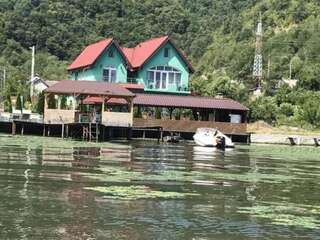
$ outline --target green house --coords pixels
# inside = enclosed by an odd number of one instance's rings
[[[185,56],[168,36],[165,36],[145,41],[132,48],[121,48],[115,40],[111,39],[106,39],[88,46],[81,53],[68,68],[72,80],[80,80],[101,81],[119,83],[134,83],[143,84],[145,92],[151,92],[185,94],[189,94],[189,77],[194,71],[192,66]]]

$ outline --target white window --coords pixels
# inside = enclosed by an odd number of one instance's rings
[[[110,82],[115,83],[116,81],[116,69],[111,67],[106,67],[108,68],[104,68],[103,71],[103,81],[108,82]]]
[[[147,73],[148,87],[150,89],[160,89],[164,90],[168,89],[169,86],[174,87],[178,90],[181,89],[181,72],[178,70],[172,67],[166,66],[156,66],[158,67],[153,67],[149,69]]]

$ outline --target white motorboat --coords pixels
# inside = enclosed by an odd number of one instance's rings
[[[200,146],[207,147],[230,148],[234,147],[234,144],[231,139],[218,130],[213,128],[198,128],[195,135],[193,137],[196,144]]]

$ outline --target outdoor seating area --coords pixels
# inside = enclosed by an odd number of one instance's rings
[[[61,81],[45,90],[44,123],[49,124],[85,123],[100,123],[105,126],[117,126],[128,127],[132,126],[133,112],[133,98],[135,95],[123,87],[117,84],[85,81]],[[119,101],[126,106],[121,109],[126,109],[126,111],[115,111],[115,108],[111,108],[108,102],[113,100],[114,101]],[[93,99],[99,99],[100,101],[89,101]]]

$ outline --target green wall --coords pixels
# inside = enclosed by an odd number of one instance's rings
[[[159,92],[168,93],[178,93],[185,94],[189,93],[189,90],[179,90],[176,85],[170,85],[166,90],[162,89],[148,89],[147,73],[148,69],[158,66],[169,66],[173,67],[181,72],[181,86],[189,87],[189,71],[188,67],[175,49],[169,41],[168,43],[158,50],[154,56],[137,72],[137,82],[143,83],[145,87],[145,91]],[[113,67],[117,69],[117,78],[116,82],[121,83],[127,82],[127,74],[126,63],[124,59],[114,44],[110,45],[99,58],[93,66],[88,69],[84,70],[77,70],[78,74],[77,80],[102,81],[102,74],[103,68],[108,66]],[[169,57],[164,57],[164,51],[165,47],[169,49]],[[75,73],[77,72],[72,72],[70,76],[72,80],[76,80]],[[113,58],[109,57],[109,51],[113,51]]]
[[[78,70],[71,73],[70,77],[72,80],[76,80],[76,72],[78,72],[78,75],[77,80],[100,81],[102,81],[102,76],[103,68],[108,67],[113,67],[117,69],[117,71],[116,82],[123,83],[127,82],[127,76],[126,63],[124,59],[114,44],[112,44],[106,49],[95,63],[95,64],[88,69],[84,70]],[[109,57],[109,52],[113,50],[113,57]]]
[[[156,54],[139,70],[138,75],[138,80],[139,82],[144,84],[145,86],[145,91],[161,92],[180,93],[189,93],[189,91],[178,91],[177,87],[175,86],[168,86],[168,90],[148,89],[147,74],[148,69],[149,69],[156,66],[169,66],[173,67],[177,69],[181,72],[181,85],[184,86],[189,86],[189,72],[188,67],[180,56],[179,54],[169,41],[168,43],[158,50]],[[164,57],[164,50],[165,48],[169,48],[169,57]]]

